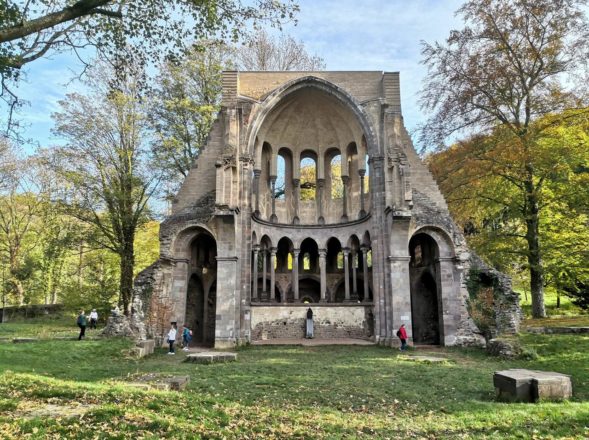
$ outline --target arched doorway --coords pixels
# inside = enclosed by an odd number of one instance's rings
[[[417,344],[436,345],[440,344],[441,305],[440,301],[439,276],[439,253],[438,246],[434,239],[427,234],[419,233],[412,237],[409,244],[410,260],[410,281],[413,341]]]
[[[193,344],[197,345],[214,346],[216,308],[216,287],[217,265],[216,259],[217,253],[215,240],[210,234],[203,232],[196,235],[190,246],[191,254],[189,269],[190,276],[187,289],[185,323],[193,330]]]

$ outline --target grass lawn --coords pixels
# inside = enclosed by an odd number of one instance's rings
[[[521,341],[540,355],[535,361],[503,361],[487,356],[479,350],[441,349],[438,353],[451,360],[446,364],[408,363],[396,350],[373,346],[291,347],[246,347],[239,350],[237,363],[201,365],[181,363],[185,355],[167,356],[163,350],[138,361],[124,355],[131,344],[126,340],[44,341],[27,344],[0,343],[0,438],[12,439],[31,438],[151,438],[277,438],[429,438],[514,438],[581,439],[589,437],[589,335],[522,335]],[[495,402],[492,381],[492,371],[516,367],[550,370],[572,374],[575,398],[565,403],[509,404]],[[189,388],[183,392],[143,391],[124,385],[128,374],[158,372],[190,376]],[[52,408],[53,416],[34,416],[39,408]],[[85,414],[68,417],[68,411],[74,413],[81,408]],[[0,324],[5,333],[13,324]]]

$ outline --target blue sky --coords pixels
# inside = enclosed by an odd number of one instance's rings
[[[299,0],[300,10],[297,26],[287,25],[284,30],[296,39],[304,42],[309,51],[323,57],[329,70],[367,70],[400,71],[402,103],[406,126],[411,132],[424,118],[417,105],[418,92],[426,72],[420,61],[420,40],[431,42],[446,39],[450,29],[461,26],[453,15],[463,0]],[[50,132],[52,126],[51,113],[58,109],[58,102],[69,92],[82,90],[82,85],[70,79],[82,68],[72,56],[64,55],[37,61],[28,67],[25,80],[19,86],[19,95],[31,103],[20,111],[19,118],[28,125],[26,136],[42,146],[60,143]]]

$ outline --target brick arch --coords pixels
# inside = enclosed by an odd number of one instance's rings
[[[454,243],[449,233],[437,226],[427,225],[417,229],[408,237],[407,246],[413,237],[419,234],[425,234],[432,238],[438,246],[439,254],[439,258],[452,258],[456,256]]]
[[[209,235],[217,243],[217,238],[213,232],[207,226],[200,224],[188,226],[176,233],[173,239],[171,247],[173,253],[173,257],[179,259],[189,259],[191,250],[190,248],[193,241],[201,234]]]
[[[283,99],[303,88],[315,88],[328,94],[341,103],[344,108],[350,110],[357,120],[362,131],[362,135],[366,142],[366,153],[370,155],[380,155],[377,138],[368,116],[360,104],[347,92],[343,89],[328,81],[314,76],[305,76],[286,83],[269,94],[264,100],[262,104],[262,108],[253,117],[249,127],[247,136],[248,142],[248,149],[254,156],[255,162],[259,167],[262,149],[259,140],[257,143],[257,136],[267,117],[271,114],[275,107],[281,103]]]

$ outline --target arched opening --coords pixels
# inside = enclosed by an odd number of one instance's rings
[[[299,294],[302,302],[316,303],[320,301],[320,282],[313,278],[303,278],[299,280]]]
[[[442,312],[439,292],[440,292],[438,281],[439,277],[439,251],[438,246],[434,239],[427,234],[419,233],[412,237],[409,243],[410,261],[410,281],[413,341],[417,344],[427,344],[436,345],[440,344],[440,316]]]
[[[214,346],[216,306],[216,287],[217,265],[216,259],[217,251],[215,239],[207,233],[199,233],[192,241],[190,247],[190,261],[189,270],[190,276],[187,288],[185,322],[193,332],[193,343],[201,345]],[[212,286],[207,293],[206,286]]]
[[[284,273],[292,271],[292,257],[293,245],[291,239],[284,237],[279,240],[277,247],[276,258],[276,266],[275,268],[277,273]]]
[[[331,159],[329,163],[329,171],[328,175],[329,179],[329,192],[331,200],[341,199],[343,196],[342,166],[342,158],[338,151]]]
[[[319,268],[318,259],[318,246],[316,242],[310,238],[306,238],[301,244],[299,258],[299,273],[318,273]]]
[[[316,201],[316,196],[317,172],[316,159],[315,155],[308,152],[306,152],[301,156],[300,167],[300,201]]]
[[[285,200],[287,188],[286,183],[287,182],[286,175],[286,169],[287,163],[284,156],[282,150],[277,157],[277,176],[275,184],[275,198],[278,200]]]
[[[336,238],[333,237],[328,240],[327,244],[326,265],[326,273],[337,273],[343,271],[343,258],[342,247],[340,241]]]

